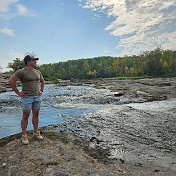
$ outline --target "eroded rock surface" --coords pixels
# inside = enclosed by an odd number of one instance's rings
[[[43,133],[45,137],[43,141],[36,141],[32,139],[30,134],[30,145],[22,145],[19,136],[14,137],[12,141],[9,142],[5,145],[1,146],[0,155],[0,175],[5,176],[56,176],[54,175],[63,176],[101,176],[120,176],[124,175],[129,176],[145,176],[152,175],[167,176],[165,175],[174,176],[175,172],[168,169],[156,166],[148,165],[143,166],[139,165],[132,165],[124,163],[103,161],[97,159],[89,155],[87,150],[79,145],[74,144],[73,142],[69,141],[70,137],[71,137],[69,133],[65,134],[56,135],[53,133]]]

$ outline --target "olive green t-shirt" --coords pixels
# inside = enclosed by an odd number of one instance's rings
[[[41,72],[35,69],[32,69],[32,70],[26,67],[25,68],[19,69],[19,70],[15,72],[15,76],[20,79],[20,80],[22,84],[22,91],[28,92],[26,93],[30,96],[35,95],[33,96],[38,95],[39,95],[40,87],[40,80],[43,79]]]

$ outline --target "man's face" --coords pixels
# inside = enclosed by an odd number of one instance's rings
[[[28,61],[28,65],[32,67],[36,67],[37,60],[35,59],[30,59],[32,60]]]

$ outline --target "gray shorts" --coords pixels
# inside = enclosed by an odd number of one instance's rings
[[[39,110],[41,106],[41,96],[25,96],[21,98],[21,102],[22,110],[28,110],[35,109]]]

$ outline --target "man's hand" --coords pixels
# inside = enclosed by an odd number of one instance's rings
[[[41,96],[43,93],[42,89],[41,91],[40,89],[39,95]]]
[[[24,91],[20,91],[17,95],[20,97],[23,97],[28,95],[28,92]]]

